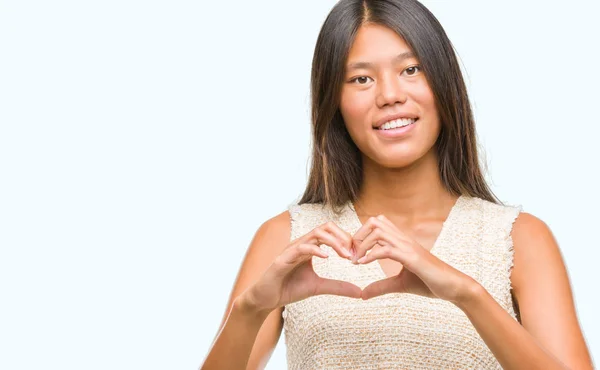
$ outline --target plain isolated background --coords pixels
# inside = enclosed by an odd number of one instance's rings
[[[100,1],[0,1],[0,341],[2,369],[196,369],[203,360],[216,333],[230,291],[246,249],[260,223],[281,212],[304,191],[309,162],[309,79],[312,54],[319,28],[335,1]],[[598,107],[600,76],[598,5],[590,0],[564,2],[526,1],[422,1],[440,20],[459,54],[489,168],[488,177],[496,194],[505,202],[520,205],[549,224],[559,242],[571,277],[580,323],[595,359],[600,359],[598,199],[599,124]],[[267,369],[285,369],[285,348],[283,335]]]

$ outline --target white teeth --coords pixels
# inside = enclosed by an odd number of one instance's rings
[[[394,128],[403,127],[413,123],[417,120],[414,119],[399,119],[387,122],[378,129],[385,130],[392,129]]]

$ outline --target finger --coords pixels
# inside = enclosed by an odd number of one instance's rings
[[[364,300],[390,293],[399,293],[403,292],[403,288],[402,279],[398,276],[395,276],[387,278],[371,283],[362,290],[362,294],[361,298]]]
[[[394,247],[390,245],[386,245],[375,248],[371,249],[369,253],[361,257],[356,261],[360,264],[365,264],[369,263],[378,259],[383,259],[387,258],[395,260],[399,260],[394,252]],[[399,262],[403,263],[400,260]]]
[[[373,231],[379,229],[386,230],[390,227],[382,221],[375,217],[370,217],[365,224],[361,226],[353,236],[353,241],[354,253],[356,254],[358,246],[360,245],[362,241],[366,239]]]
[[[401,263],[403,267],[414,273],[422,279],[420,271],[425,271],[426,266],[424,264],[426,260],[422,258],[419,254],[411,250],[406,252],[399,248],[394,244],[388,245],[378,248],[374,248],[367,254],[356,261],[360,264],[366,264],[378,259],[383,259],[388,258]]]
[[[303,242],[309,244],[314,244],[316,245],[325,244],[329,246],[335,250],[338,255],[345,258],[350,258],[351,256],[349,250],[343,245],[345,242],[341,240],[335,235],[332,234],[321,226],[312,230],[307,236]]]
[[[369,233],[379,225],[382,224],[381,221],[377,220],[375,217],[371,217],[354,233],[353,238],[354,242],[359,241],[359,242],[365,239]]]
[[[397,229],[397,228],[385,215],[381,214],[382,215],[378,215],[376,218],[383,222],[385,224],[392,228]]]
[[[380,228],[376,228],[361,242],[360,242],[356,248],[356,252],[353,261],[355,262],[366,255],[369,250],[373,252],[372,248],[378,245],[385,247],[389,246],[394,247],[396,240],[387,231]]]
[[[362,290],[357,286],[351,283],[344,281],[332,279],[323,278],[319,278],[317,287],[315,295],[330,294],[355,298],[361,298]]]
[[[401,238],[402,239],[409,239],[406,234],[390,221],[386,216],[382,214],[376,217],[376,218],[383,222],[387,226],[386,230],[391,233],[391,234]]]
[[[283,271],[288,272],[295,268],[299,263],[307,260],[315,256],[323,258],[328,258],[328,254],[316,245],[312,244],[299,244],[295,246],[287,249],[280,255],[278,259],[283,268]]]
[[[326,230],[333,234],[341,241],[347,252],[348,256],[351,256],[352,243],[353,239],[351,234],[341,228],[333,222],[329,222],[321,226]]]
[[[376,241],[372,248],[366,251],[364,256],[361,257],[361,258],[366,256],[372,253],[377,250],[386,247],[390,247],[387,245],[382,245],[381,243],[377,242]],[[360,258],[357,258],[356,263],[357,264],[361,263],[359,262]]]

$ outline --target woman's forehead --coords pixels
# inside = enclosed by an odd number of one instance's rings
[[[351,47],[348,55],[346,67],[348,71],[359,68],[364,69],[374,68],[378,65],[383,64],[390,64],[400,63],[408,59],[416,57],[411,49],[401,36],[394,31],[387,27],[378,25],[363,25],[359,30]]]

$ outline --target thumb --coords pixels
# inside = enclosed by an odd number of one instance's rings
[[[314,295],[318,295],[329,294],[354,298],[361,298],[361,289],[357,286],[351,283],[345,281],[332,279],[322,278],[318,278],[317,283],[316,290]]]
[[[362,290],[362,294],[361,298],[364,300],[390,293],[402,293],[406,291],[402,272],[398,275],[386,278],[372,283],[367,286]]]

